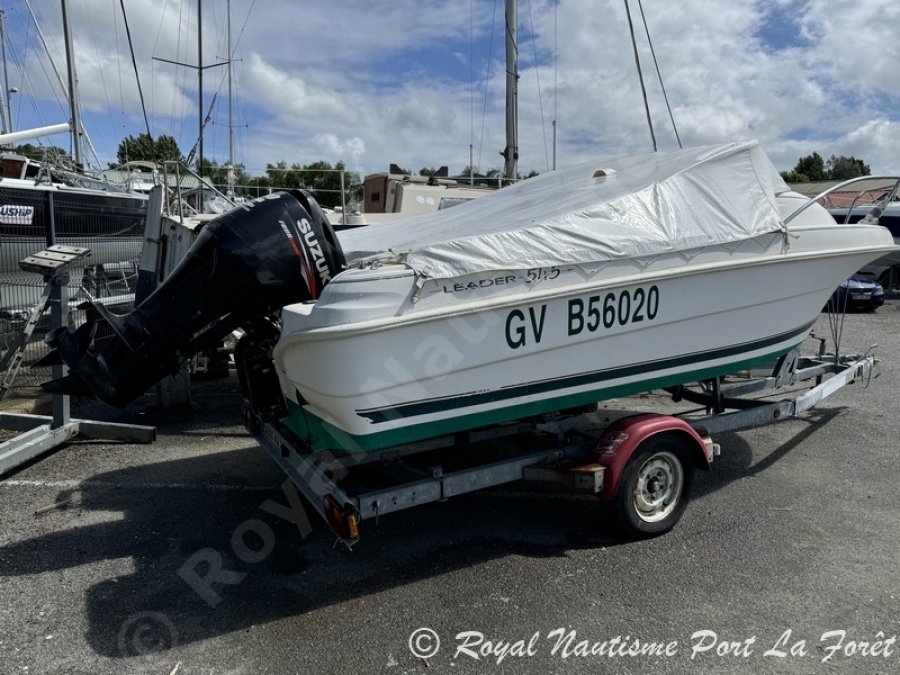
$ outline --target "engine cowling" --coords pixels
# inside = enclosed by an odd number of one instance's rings
[[[184,360],[199,351],[211,347],[236,328],[277,312],[284,305],[317,299],[328,282],[344,268],[344,256],[328,220],[314,199],[303,191],[273,193],[242,205],[206,224],[184,258],[156,290],[129,313],[115,316],[99,303],[93,303],[97,316],[74,331],[66,329],[49,334],[46,339],[71,370],[68,376],[43,385],[50,392],[91,395],[113,405],[124,406],[162,378],[177,371]],[[114,334],[98,349],[91,344],[99,322],[106,322]]]

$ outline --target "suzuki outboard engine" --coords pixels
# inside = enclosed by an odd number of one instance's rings
[[[275,193],[242,205],[204,225],[192,247],[161,286],[128,314],[115,316],[99,303],[93,303],[97,313],[111,328],[113,334],[98,351],[90,346],[98,324],[92,319],[74,331],[66,329],[49,334],[46,339],[70,369],[70,375],[43,385],[52,392],[94,396],[112,405],[124,406],[162,378],[177,371],[184,360],[199,351],[213,346],[236,328],[253,324],[254,320],[274,314],[284,305],[317,299],[325,285],[344,268],[344,256],[328,220],[314,199],[302,191]]]

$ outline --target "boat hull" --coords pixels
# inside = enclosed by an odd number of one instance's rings
[[[389,318],[316,326],[314,305],[286,307],[285,332],[275,350],[275,363],[291,413],[284,422],[315,446],[366,451],[583,405],[616,397],[731,373],[774,359],[799,345],[837,284],[879,253],[873,250],[832,252],[781,254],[771,241],[767,255],[731,256],[727,261],[673,265],[655,272],[597,274],[597,279],[541,292],[537,288],[515,293],[513,277],[507,277],[509,292],[476,302],[446,300],[444,307],[406,312]],[[887,232],[877,235],[883,249]],[[382,282],[400,284],[399,278]]]

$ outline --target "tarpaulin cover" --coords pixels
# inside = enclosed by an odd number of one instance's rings
[[[350,264],[393,260],[405,263],[426,278],[452,278],[479,272],[526,269],[644,257],[749,239],[761,234],[785,230],[775,203],[775,194],[788,188],[755,140],[584,163],[534,177],[447,210],[390,223],[366,226],[338,233],[344,252]]]

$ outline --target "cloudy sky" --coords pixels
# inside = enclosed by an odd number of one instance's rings
[[[360,173],[386,170],[391,161],[413,170],[445,164],[456,173],[469,163],[470,146],[479,169],[502,168],[505,74],[502,0],[232,0],[235,159],[253,173],[262,173],[267,162],[342,161]],[[867,161],[874,173],[900,172],[900,1],[888,0],[643,0],[643,7],[675,122],[685,147],[756,137],[779,169],[791,169],[803,154],[852,155]],[[556,160],[560,167],[586,159],[650,151],[651,146],[628,29],[624,0],[519,0],[519,171],[547,171],[553,157],[553,119],[557,128]],[[146,130],[118,0],[69,0],[84,123],[102,164],[113,160],[120,140]],[[159,59],[197,64],[197,0],[124,0],[152,134],[173,134],[186,155],[198,136],[196,70],[174,66]],[[6,13],[10,85],[15,129],[52,124],[68,120],[65,102],[23,0],[0,2]],[[205,137],[205,155],[223,164],[227,158],[228,118],[226,68],[214,67],[204,70],[204,108],[217,96]],[[630,0],[659,149],[677,146],[643,30],[637,0]],[[225,0],[206,0],[202,21],[204,65],[227,58]],[[30,0],[55,62],[65,78],[60,1]],[[69,146],[62,135],[41,142]]]

